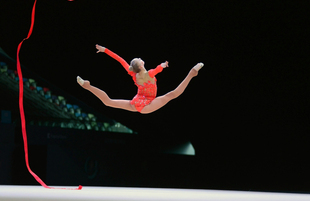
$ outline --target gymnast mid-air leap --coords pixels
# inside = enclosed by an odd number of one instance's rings
[[[192,78],[198,75],[198,71],[203,67],[204,63],[199,63],[194,66],[190,71],[184,80],[180,83],[178,87],[172,91],[162,96],[156,97],[157,92],[157,88],[155,75],[161,72],[164,68],[168,67],[168,61],[165,62],[159,65],[154,69],[147,71],[144,66],[144,61],[140,58],[134,58],[130,63],[130,65],[122,58],[113,52],[108,49],[97,44],[96,47],[98,51],[96,53],[103,52],[110,56],[119,62],[132,77],[138,89],[137,95],[131,100],[110,99],[108,95],[103,91],[91,85],[89,81],[85,80],[78,76],[77,81],[83,88],[88,90],[100,99],[106,106],[123,109],[134,112],[139,112],[143,114],[147,114],[155,111],[161,108],[171,100],[176,98],[182,94]]]

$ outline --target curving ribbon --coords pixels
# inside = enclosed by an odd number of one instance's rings
[[[31,22],[31,26],[28,33],[27,37],[22,40],[19,44],[17,50],[17,71],[19,79],[19,102],[20,114],[21,118],[22,132],[24,144],[25,160],[27,168],[29,172],[44,188],[52,189],[56,189],[75,190],[81,190],[82,186],[81,185],[77,188],[61,188],[49,187],[30,169],[28,157],[28,147],[26,129],[26,122],[24,113],[23,100],[23,79],[20,62],[19,58],[19,54],[21,47],[22,43],[30,37],[32,33],[34,24],[35,14],[35,8],[37,0],[35,0],[32,11]]]

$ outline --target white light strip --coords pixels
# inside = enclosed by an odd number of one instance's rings
[[[181,189],[166,189],[144,188],[129,188],[95,187],[85,187],[81,190],[62,190],[46,189],[40,186],[0,186],[0,200],[13,201],[34,201],[38,200],[45,201],[75,201],[79,200],[88,201],[93,201],[97,200],[106,201],[274,201],[278,200],[285,201],[310,201],[310,194],[275,193],[257,192],[230,191],[214,190],[203,190]]]

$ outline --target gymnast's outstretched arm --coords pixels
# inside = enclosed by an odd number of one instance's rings
[[[97,53],[102,52],[106,53],[108,55],[118,61],[125,69],[128,73],[128,74],[132,75],[133,73],[133,72],[129,70],[129,64],[122,58],[115,53],[110,50],[109,49],[104,47],[97,44],[96,43],[96,47],[98,51],[97,52]]]

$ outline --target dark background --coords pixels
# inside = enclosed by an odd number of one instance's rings
[[[309,178],[309,99],[305,97],[309,90],[309,1],[197,1],[182,0],[174,1],[140,1],[78,0],[71,2],[63,0],[44,1],[38,0],[36,10],[36,17],[32,37],[23,44],[20,55],[21,63],[29,69],[86,103],[105,115],[120,122],[137,132],[149,143],[160,140],[167,144],[181,138],[190,140],[197,152],[193,162],[203,175],[194,187],[201,188],[236,189],[247,190],[260,183],[256,190],[310,192]],[[76,82],[77,75],[89,80],[94,85],[106,91],[111,98],[124,99],[132,99],[136,92],[136,87],[121,65],[105,54],[96,54],[95,43],[110,48],[128,62],[133,58],[142,57],[148,70],[167,60],[170,66],[157,76],[158,82],[158,95],[162,95],[174,89],[185,77],[191,68],[198,62],[203,62],[205,66],[181,96],[156,112],[146,115],[106,107],[97,98],[81,88]],[[8,55],[15,58],[18,43],[27,36],[30,25],[30,18],[33,1],[11,1],[1,1],[0,24],[0,45]]]

